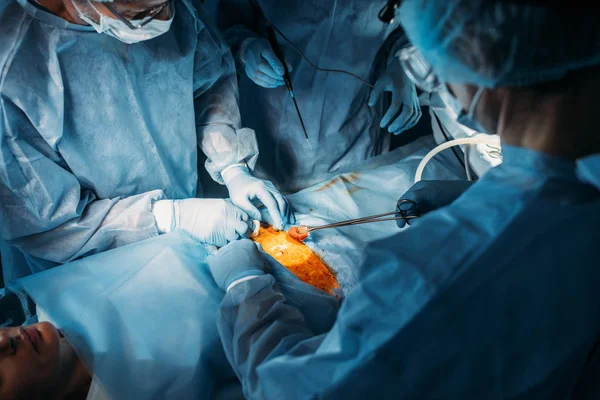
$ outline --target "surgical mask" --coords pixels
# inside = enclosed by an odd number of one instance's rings
[[[97,11],[93,4],[88,0],[88,4],[96,10],[100,19],[99,23],[92,20],[81,11],[77,6],[76,0],[73,3],[81,19],[90,25],[99,33],[103,33],[113,37],[127,44],[131,44],[152,39],[161,35],[169,31],[175,12],[174,8],[172,8],[170,20],[162,20],[154,19],[142,27],[134,30],[130,28],[120,20],[108,17]],[[142,22],[141,21],[131,20],[131,22],[134,26]]]
[[[476,131],[482,133],[488,133],[474,117],[474,113],[485,88],[479,87],[467,111],[464,110],[460,102],[448,89],[447,85],[435,74],[431,65],[414,46],[407,46],[399,51],[397,55],[404,70],[409,79],[418,87],[427,92],[437,92],[446,105],[451,109],[458,123]]]

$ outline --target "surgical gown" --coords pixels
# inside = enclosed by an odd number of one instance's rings
[[[307,144],[295,107],[286,87],[270,88],[261,87],[248,78],[242,65],[237,65],[240,76],[240,111],[244,125],[256,130],[261,156],[257,163],[256,175],[270,180],[283,192],[294,192],[326,179],[340,169],[353,166],[364,160],[388,151],[390,144],[390,133],[378,126],[389,104],[381,100],[373,108],[367,105],[371,89],[362,82],[347,75],[314,70],[291,46],[278,35],[279,43],[287,61],[293,68],[290,74],[296,98],[312,145]],[[406,42],[397,22],[388,25],[379,21],[377,15],[383,4],[369,0],[323,0],[295,1],[257,0],[264,15],[315,64],[320,67],[346,70],[359,76],[374,84],[390,62],[394,61],[394,54]],[[266,37],[246,0],[221,0],[218,4],[218,23],[233,53],[239,52],[242,42],[249,38]]]
[[[600,332],[600,271],[598,267],[600,226],[600,154],[573,163],[526,149],[504,146],[504,163],[489,172],[452,205],[427,215],[399,234],[370,245],[355,288],[342,305],[334,327],[326,334],[316,335],[307,328],[301,312],[289,305],[272,277],[266,274],[237,284],[226,295],[220,307],[219,330],[227,356],[241,380],[248,398],[272,398],[530,399],[567,398],[576,390],[596,399],[600,389],[598,379],[585,381],[593,386],[581,389],[582,376],[589,376],[589,368],[600,366],[597,352],[590,358]]]
[[[154,39],[129,45],[108,36],[96,33],[92,27],[71,24],[26,0],[7,0],[0,3],[0,240],[6,282],[87,255],[158,235],[151,209],[154,200],[191,198],[201,194],[198,185],[198,147],[207,155],[206,167],[214,179],[222,182],[220,172],[229,165],[244,162],[253,168],[258,154],[254,131],[242,128],[237,103],[237,83],[233,59],[227,46],[213,26],[209,24],[201,5],[195,0],[174,1],[175,15],[170,31]]]

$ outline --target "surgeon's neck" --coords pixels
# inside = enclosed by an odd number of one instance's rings
[[[55,15],[66,20],[71,23],[83,25],[87,25],[76,15],[74,15],[74,7],[67,7],[65,0],[34,0],[39,4]]]
[[[503,143],[528,148],[573,160],[595,153],[600,153],[600,128],[598,123],[600,115],[600,74],[587,74],[583,79],[577,79],[556,85],[556,90],[544,90],[541,94],[539,90],[526,89],[505,89],[502,98],[497,132],[501,135]]]

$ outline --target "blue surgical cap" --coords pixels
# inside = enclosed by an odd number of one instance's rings
[[[484,87],[504,87],[525,86],[562,79],[569,71],[600,65],[600,34],[599,11],[594,9],[544,6],[544,2],[524,2],[492,0],[405,0],[398,11],[399,17],[409,39],[422,53],[443,80],[454,83],[469,83]]]

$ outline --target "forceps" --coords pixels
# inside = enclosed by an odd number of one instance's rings
[[[418,218],[418,215],[410,215],[406,212],[412,209],[416,204],[414,201],[406,199],[400,199],[397,203],[396,211],[375,215],[327,224],[318,226],[313,226],[301,225],[296,227],[297,231],[299,235],[304,235],[317,230],[332,228],[376,222],[388,221],[404,219],[407,223],[411,219]],[[401,205],[408,205],[412,207],[401,207]]]

